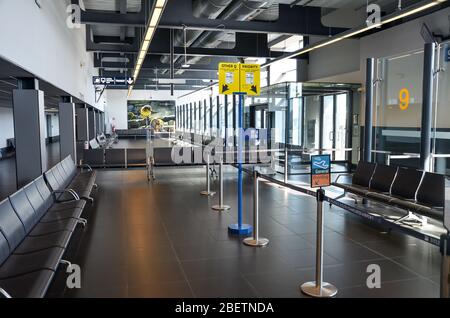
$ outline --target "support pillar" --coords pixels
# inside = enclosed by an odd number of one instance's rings
[[[433,102],[434,78],[434,66],[436,47],[435,43],[426,43],[424,50],[424,61],[423,84],[422,118],[421,129],[420,168],[426,171],[431,171],[432,167],[431,146],[431,142]]]
[[[76,134],[75,111],[75,104],[72,100],[72,97],[68,96],[61,98],[61,102],[59,104],[59,120],[60,142],[60,157],[62,161],[65,158],[70,155],[75,162],[77,162],[76,147]]]
[[[89,123],[88,114],[88,110],[83,104],[82,108],[77,108],[76,111],[77,118],[76,122],[77,140],[78,141],[82,142],[89,141],[89,128],[88,121]]]
[[[95,138],[96,138],[96,115],[95,110],[91,109],[89,109],[88,114],[88,128],[89,126],[88,133],[89,131],[88,139],[89,141]]]
[[[366,64],[366,90],[365,113],[364,141],[363,161],[370,162],[372,161],[372,155],[373,123],[373,93],[375,70],[375,58],[368,58]]]
[[[13,90],[13,101],[14,123],[16,150],[16,173],[17,187],[20,188],[32,181],[47,170],[47,154],[45,140],[46,125],[44,103],[44,92],[39,90],[39,80],[32,78],[24,78],[18,80],[18,89]]]

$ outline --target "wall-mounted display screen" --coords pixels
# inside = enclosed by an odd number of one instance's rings
[[[176,118],[175,113],[175,101],[170,101],[130,100],[128,103],[128,129],[143,129],[150,128],[158,132],[173,132],[175,129],[175,122]],[[145,111],[141,112],[144,107]]]

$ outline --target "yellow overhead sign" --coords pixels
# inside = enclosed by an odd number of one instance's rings
[[[240,92],[252,96],[256,96],[260,94],[260,64],[240,64]]]
[[[255,96],[260,94],[260,65],[258,64],[223,63],[219,63],[219,93],[227,95],[237,93],[244,93],[251,96]]]
[[[219,63],[219,93],[227,95],[239,92],[240,87],[239,86],[239,69],[240,71],[239,63]]]

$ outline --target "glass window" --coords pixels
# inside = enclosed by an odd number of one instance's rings
[[[335,153],[335,160],[346,160],[346,152],[342,149],[345,149],[347,145],[347,124],[348,120],[347,118],[347,114],[348,94],[340,94],[336,96],[336,112],[335,135],[335,147],[337,150]]]
[[[220,105],[220,110],[219,125],[220,133],[222,138],[225,138],[225,96],[221,96],[219,97]]]
[[[213,98],[212,109],[213,116],[212,117],[213,120],[212,125],[212,136],[217,136],[216,131],[217,133],[217,105],[216,98]]]
[[[304,146],[308,149],[315,149],[319,148],[319,141],[320,131],[319,133],[320,125],[320,96],[306,96],[304,99],[304,108],[305,114],[304,118],[305,136],[305,144]]]
[[[296,98],[292,99],[292,144],[298,146],[300,146],[302,142],[302,99],[300,98]]]
[[[210,133],[210,111],[209,100],[207,100],[205,101],[206,105],[206,120],[205,118],[206,124],[206,128],[205,135],[209,135]]]
[[[333,149],[334,129],[334,122],[333,118],[334,104],[334,95],[329,96],[324,96],[323,101],[324,105],[323,106],[323,130],[322,149]],[[324,153],[328,154],[332,154],[332,151],[325,151]]]
[[[285,124],[285,112],[283,111],[276,111],[275,114],[275,142],[280,143],[284,143],[285,139],[285,132],[284,128]]]

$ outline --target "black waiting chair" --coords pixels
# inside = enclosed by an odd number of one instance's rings
[[[335,199],[338,199],[344,197],[349,193],[352,193],[357,195],[364,196],[370,191],[369,189],[371,180],[376,168],[376,164],[374,163],[360,161],[358,164],[357,168],[355,172],[352,176],[352,180],[351,184],[345,183],[340,183],[338,182],[341,176],[345,176],[346,174],[339,175],[335,182],[331,184],[344,190],[344,194]],[[356,198],[355,201],[357,203]]]

